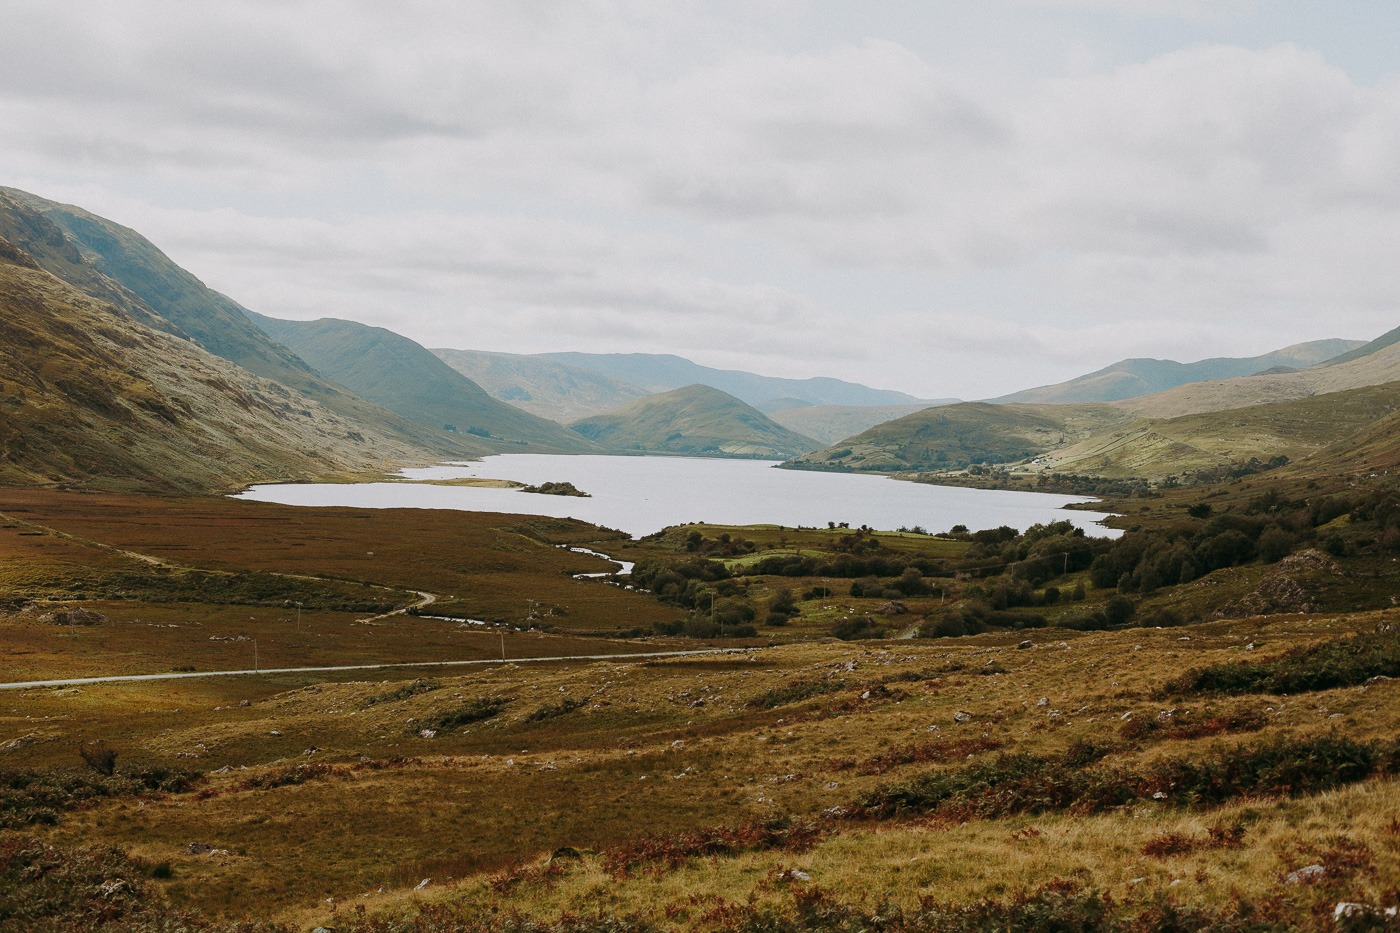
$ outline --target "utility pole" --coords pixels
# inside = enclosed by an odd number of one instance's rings
[[[299,601],[295,603],[297,611],[296,620],[296,630],[299,635],[301,618],[302,602]]]
[[[253,640],[254,654],[254,659],[255,663],[254,668],[255,672],[258,672],[260,668],[258,654],[258,644],[256,639]]]
[[[500,632],[501,656],[502,661],[506,661],[506,653],[504,633],[504,628]]]

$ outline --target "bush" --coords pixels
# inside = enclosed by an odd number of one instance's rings
[[[1263,693],[1285,695],[1358,685],[1375,676],[1400,677],[1400,631],[1387,628],[1373,633],[1357,635],[1307,647],[1296,648],[1273,660],[1262,662],[1232,662],[1195,669],[1166,683],[1164,689],[1168,694],[1182,695],[1208,693],[1231,694]]]
[[[492,718],[500,713],[514,699],[507,697],[493,697],[474,700],[456,709],[438,713],[415,722],[409,731],[416,732],[423,730],[443,731]]]
[[[1362,780],[1377,772],[1393,772],[1400,759],[1400,743],[1383,746],[1334,737],[1306,740],[1283,738],[1261,744],[1217,749],[1206,755],[1160,759],[1138,772],[1111,766],[1087,766],[1103,754],[1103,748],[1087,745],[1073,747],[1060,756],[1004,755],[990,763],[924,775],[905,784],[881,787],[857,801],[851,812],[866,819],[937,813],[952,819],[987,818],[1042,812],[1094,813],[1121,807],[1141,799],[1156,799],[1187,806],[1215,805],[1243,796],[1292,796],[1314,793]]]
[[[772,689],[747,702],[746,707],[757,709],[771,709],[817,696],[838,691],[845,688],[846,681],[838,679],[818,679],[793,681],[780,687]]]
[[[850,616],[836,621],[831,627],[830,635],[845,641],[883,638],[886,634],[885,628],[878,624],[871,616]]]

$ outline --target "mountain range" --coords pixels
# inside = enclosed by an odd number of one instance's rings
[[[1321,363],[1362,346],[1364,341],[1330,339],[1298,344],[1259,356],[1247,358],[1213,358],[1190,363],[1182,363],[1171,360],[1140,358],[1126,359],[1094,372],[1057,384],[1028,389],[990,400],[996,403],[1044,403],[1055,404],[1117,401],[1161,392],[1184,384],[1249,376],[1271,371],[1291,371]]]
[[[1342,354],[1300,370],[1184,384],[1159,393],[1107,403],[1053,404],[965,403],[918,412],[881,425],[794,460],[795,467],[927,473],[954,470],[978,463],[1026,463],[1028,471],[1156,480],[1256,459],[1309,457],[1388,417],[1400,403],[1400,333],[1398,329],[1368,343],[1353,342]]]
[[[1299,344],[1251,358],[1216,358],[1188,363],[1134,358],[1062,383],[975,403],[926,399],[829,378],[791,379],[706,367],[672,355],[559,353],[529,355],[426,348],[394,332],[344,320],[288,321],[258,314],[206,286],[135,231],[81,209],[0,187],[0,296],[6,335],[0,360],[0,481],[176,491],[221,489],[260,479],[306,478],[506,451],[659,453],[786,458],[805,468],[937,473],[983,462],[1022,463],[1026,470],[1158,479],[1247,459],[1331,457],[1337,462],[1387,463],[1394,445],[1377,425],[1392,424],[1400,375],[1400,327],[1369,342],[1336,339]]]

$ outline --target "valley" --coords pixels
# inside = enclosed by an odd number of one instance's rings
[[[1340,338],[1192,364],[1140,359],[986,403],[920,398],[825,377],[789,379],[711,368],[665,354],[513,354],[437,348],[348,319],[286,320],[258,314],[205,286],[138,233],[78,208],[0,188],[0,688],[0,831],[0,929],[218,933],[511,931],[1204,930],[1378,929],[1392,923],[1400,875],[1400,607],[1400,513],[1396,330],[1368,342]]]

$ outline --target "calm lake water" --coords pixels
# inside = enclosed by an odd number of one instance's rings
[[[884,476],[780,470],[774,462],[699,458],[541,455],[508,454],[470,462],[401,471],[404,478],[421,480],[475,477],[514,480],[534,485],[551,481],[570,482],[592,498],[550,496],[503,489],[439,486],[421,483],[293,484],[254,486],[239,498],[293,505],[456,509],[571,517],[641,536],[691,521],[733,525],[762,524],[825,527],[829,521],[886,530],[918,525],[933,533],[961,524],[973,530],[1008,525],[1024,531],[1030,525],[1067,519],[1093,536],[1115,536],[1120,533],[1097,524],[1107,513],[1062,509],[1066,503],[1094,501],[1085,497],[943,487],[894,480]]]

